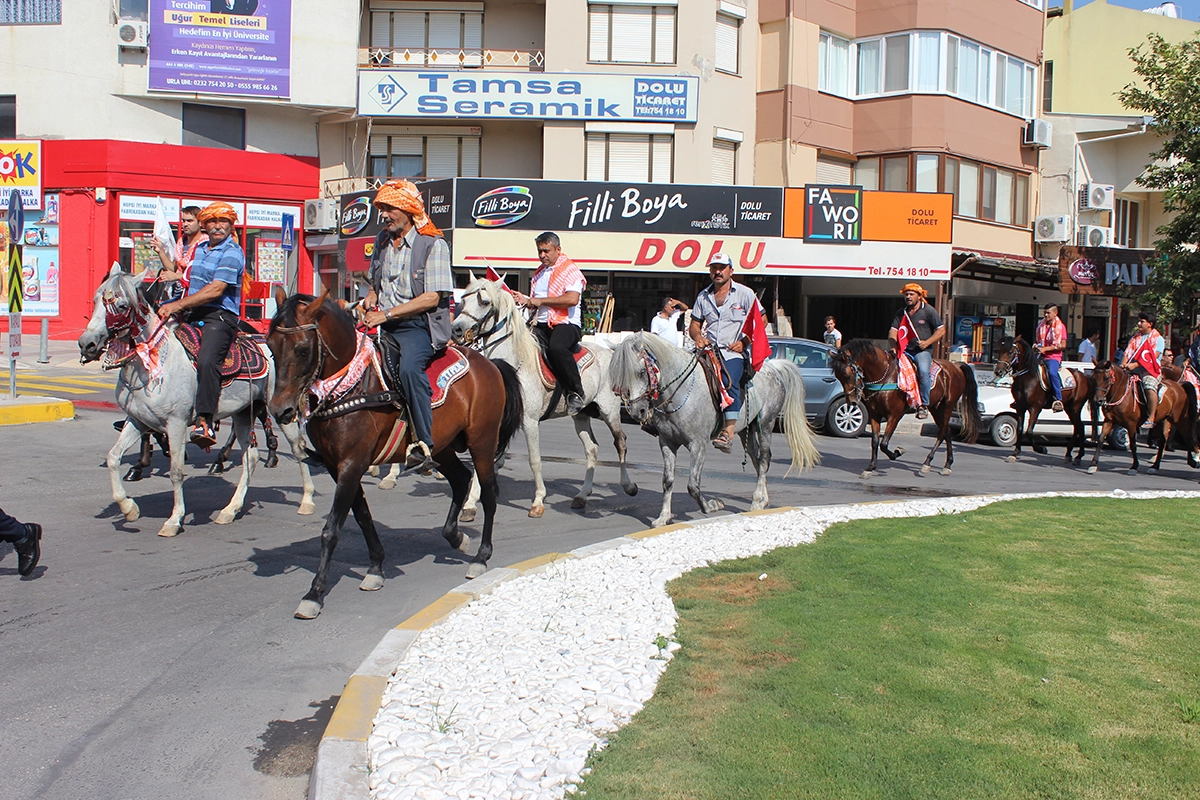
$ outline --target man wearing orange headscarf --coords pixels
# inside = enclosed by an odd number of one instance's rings
[[[385,227],[376,238],[369,274],[371,288],[362,306],[369,309],[363,320],[368,326],[380,326],[380,335],[389,337],[400,349],[397,377],[408,403],[413,430],[413,442],[406,455],[407,469],[422,472],[435,467],[431,409],[432,393],[426,370],[438,352],[445,348],[450,338],[450,300],[454,286],[448,246],[440,231],[427,217],[419,190],[408,180],[390,180],[379,189],[373,202],[385,217]]]
[[[932,348],[945,334],[945,326],[939,315],[926,301],[926,291],[917,283],[908,283],[901,290],[905,306],[896,313],[888,336],[898,353],[904,353],[911,357],[916,367],[921,402],[916,415],[918,419],[927,419],[931,386]]]
[[[195,418],[191,432],[191,442],[207,449],[217,443],[213,425],[220,397],[220,370],[236,336],[239,320],[241,288],[245,269],[245,255],[232,233],[238,219],[237,211],[227,203],[215,202],[201,210],[197,217],[209,239],[197,245],[191,266],[188,293],[182,299],[160,306],[159,315],[163,319],[186,311],[186,321],[198,327],[201,333],[201,344],[197,359],[197,393],[195,405]]]

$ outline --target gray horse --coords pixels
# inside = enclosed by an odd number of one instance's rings
[[[677,347],[661,337],[641,331],[620,343],[609,366],[616,392],[625,400],[630,414],[642,424],[656,427],[664,461],[662,510],[653,526],[667,525],[671,520],[671,499],[677,451],[683,445],[690,453],[692,462],[687,492],[697,501],[702,512],[708,513],[724,508],[722,501],[701,495],[700,484],[707,448],[719,420],[698,356]],[[789,470],[803,471],[820,462],[805,412],[804,387],[800,369],[790,361],[768,359],[746,387],[742,411],[736,428],[758,478],[750,510],[761,510],[768,505],[766,478],[771,458],[771,438],[775,420],[782,414],[785,432],[793,457]]]
[[[119,369],[115,398],[129,418],[107,458],[114,499],[128,522],[138,520],[141,511],[125,491],[119,472],[121,457],[149,431],[166,433],[170,451],[170,475],[174,490],[173,511],[157,534],[161,536],[175,536],[182,530],[185,508],[182,487],[187,427],[193,419],[197,381],[196,370],[180,341],[173,335],[175,323],[166,321],[161,331],[154,309],[140,290],[142,282],[125,273],[116,263],[95,293],[93,315],[78,342],[83,363],[106,357],[106,367]],[[237,380],[221,391],[216,420],[232,416],[236,435],[243,452],[243,472],[232,500],[216,517],[217,524],[230,524],[242,507],[251,476],[259,458],[257,446],[251,446],[252,402],[267,403],[274,386],[274,367],[270,351],[260,344],[269,366],[267,376],[255,381]],[[298,514],[313,514],[313,483],[306,465],[298,426],[294,423],[279,426],[299,462],[304,488]],[[152,372],[146,362],[158,365]]]

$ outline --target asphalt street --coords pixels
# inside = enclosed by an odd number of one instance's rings
[[[154,535],[172,504],[165,457],[156,452],[152,475],[131,488],[143,518],[128,524],[112,502],[104,456],[114,440],[115,411],[87,404],[73,421],[0,428],[0,505],[21,519],[44,524],[43,560],[32,579],[19,580],[12,547],[0,544],[0,652],[6,684],[0,702],[5,734],[0,740],[5,798],[265,798],[304,798],[314,748],[347,678],[386,631],[463,581],[467,565],[436,532],[448,507],[444,485],[431,478],[404,478],[389,492],[368,478],[367,496],[387,549],[385,588],[373,594],[357,590],[367,563],[365,544],[351,520],[337,551],[324,611],[315,622],[296,621],[291,614],[311,581],[333,483],[325,472],[317,473],[317,516],[298,516],[299,475],[289,454],[275,470],[258,469],[243,514],[230,526],[212,522],[233,491],[235,476],[208,476],[206,455],[189,447],[186,530],[175,540]],[[770,492],[773,506],[815,505],[978,493],[1094,489],[1194,489],[1200,474],[1186,467],[1181,453],[1168,454],[1161,475],[1127,477],[1128,454],[1105,450],[1097,476],[1061,464],[1061,448],[1006,465],[1005,452],[986,444],[959,446],[953,475],[915,475],[932,439],[910,435],[894,439],[909,452],[867,482],[858,477],[868,459],[869,441],[818,437],[824,464],[809,474],[783,479],[789,459],[784,436],[776,435]],[[618,486],[614,450],[603,434],[596,492],[583,512],[568,507],[582,476],[581,449],[568,420],[544,422],[542,438],[548,495],[544,519],[526,518],[532,486],[521,436],[500,476],[501,500],[496,527],[494,567],[644,529],[659,511],[662,465],[655,439],[630,428],[632,474],[642,491],[628,498]],[[710,450],[704,486],[733,512],[748,510],[755,478],[737,448],[729,456]],[[685,490],[686,465],[681,465],[673,504],[678,519],[701,517]],[[487,675],[459,675],[460,680],[487,681]]]

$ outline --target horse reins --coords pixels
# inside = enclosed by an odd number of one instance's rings
[[[513,336],[513,332],[509,331],[493,341],[491,337],[506,326],[507,320],[501,318],[493,303],[488,312],[481,318],[461,310],[457,316],[469,318],[474,323],[467,332],[471,336],[463,335],[463,342],[484,355],[490,357],[491,353],[502,343]],[[479,294],[482,290],[478,289],[463,296],[463,301],[470,297]],[[485,331],[483,327],[494,317],[495,321],[490,328]],[[476,346],[476,339],[481,343]]]
[[[323,366],[327,349],[327,345],[322,335],[318,324],[314,322],[290,327],[280,326],[273,327],[272,331],[287,335],[294,335],[311,331],[315,331],[318,342],[318,355],[315,368],[302,380],[303,389],[301,394],[305,399],[305,406],[309,406],[308,399],[311,388],[318,378]],[[318,402],[318,407],[309,411],[309,416],[319,410],[324,401]]]

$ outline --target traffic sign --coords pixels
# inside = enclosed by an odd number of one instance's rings
[[[8,340],[8,350],[10,359],[16,359],[20,357],[21,345],[21,336],[22,314],[18,312],[8,314],[9,325]]]
[[[295,240],[295,218],[294,214],[284,213],[281,216],[281,249],[290,253],[294,250]]]
[[[23,298],[22,251],[24,220],[24,209],[20,194],[16,188],[11,191],[6,217],[10,241],[8,269],[9,273],[8,284],[9,288],[8,307],[11,321],[11,312],[20,312],[23,310]],[[17,340],[19,350],[19,313],[18,313]],[[12,339],[12,328],[10,328],[10,347]]]

